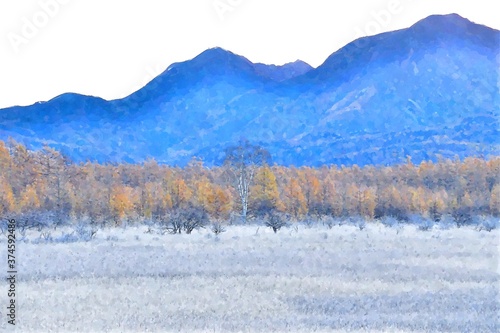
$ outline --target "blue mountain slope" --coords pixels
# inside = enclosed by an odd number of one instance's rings
[[[164,163],[184,165],[192,156],[202,157],[208,165],[221,163],[225,147],[244,137],[269,149],[276,163],[288,165],[355,164],[390,164],[403,162],[408,154],[416,161],[444,156],[500,155],[499,133],[498,64],[500,33],[452,14],[427,18],[406,29],[360,39],[333,53],[322,65],[315,69],[300,61],[282,66],[254,64],[245,58],[219,48],[207,50],[192,60],[174,64],[143,88],[123,99],[111,101],[73,94],[65,94],[50,101],[26,107],[16,107],[0,110],[0,140],[11,136],[33,148],[38,148],[45,142],[63,151],[76,160],[97,160],[103,162],[140,162],[151,156]]]

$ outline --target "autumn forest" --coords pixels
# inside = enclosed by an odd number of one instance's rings
[[[324,166],[319,168],[301,167],[285,167],[263,163],[251,171],[247,199],[243,198],[228,166],[206,168],[200,160],[194,159],[184,168],[166,166],[150,160],[140,165],[122,164],[72,163],[58,152],[47,146],[38,151],[31,151],[21,144],[11,140],[7,142],[0,141],[0,217],[28,216],[32,219],[63,224],[69,221],[87,220],[91,223],[105,225],[119,225],[123,223],[139,223],[146,221],[167,221],[176,212],[192,209],[201,210],[208,220],[226,223],[240,216],[244,205],[248,220],[264,217],[274,213],[284,215],[289,221],[318,220],[324,217],[362,217],[368,221],[388,216],[403,222],[415,215],[437,221],[445,214],[464,224],[481,215],[500,216],[500,158],[468,158],[464,160],[441,160],[437,162],[423,162],[415,166],[409,157],[406,164],[387,167],[350,167]]]

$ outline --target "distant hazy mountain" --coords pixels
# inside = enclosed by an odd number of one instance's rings
[[[409,154],[415,162],[438,157],[500,155],[498,67],[500,32],[471,22],[456,14],[441,16],[431,16],[406,29],[359,39],[332,54],[322,65],[315,69],[300,61],[280,66],[254,64],[245,58],[219,48],[207,50],[192,60],[174,64],[143,88],[123,99],[111,101],[74,94],[65,94],[48,101],[25,107],[14,107],[0,110],[0,139],[5,140],[9,135],[35,149],[46,143],[63,151],[77,161],[90,159],[105,162],[140,162],[151,156],[163,163],[184,165],[192,156],[202,157],[208,165],[222,162],[224,148],[244,137],[267,148],[276,163],[288,165],[355,164],[391,164],[403,162]]]

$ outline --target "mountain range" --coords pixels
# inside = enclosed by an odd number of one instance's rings
[[[220,165],[224,158],[224,150],[244,138],[269,150],[276,164],[317,166],[326,164],[349,165],[388,165],[405,162],[408,155],[416,162],[444,157],[500,156],[499,60],[500,31],[470,22],[455,14],[430,16],[405,29],[358,39],[335,52],[319,67],[313,68],[301,60],[281,66],[255,64],[243,57],[220,48],[206,50],[192,60],[173,64],[141,89],[122,99],[107,101],[100,98],[69,93],[25,107],[12,107],[0,110],[0,141],[11,137],[35,150],[46,144],[59,150],[76,161],[84,161],[140,163],[150,158],[169,165],[184,165],[193,157],[203,158],[206,165]]]

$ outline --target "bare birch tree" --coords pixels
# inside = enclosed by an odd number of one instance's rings
[[[259,146],[250,144],[250,142],[246,140],[242,140],[237,146],[233,146],[226,149],[226,155],[224,164],[229,175],[238,194],[241,205],[241,216],[244,222],[246,221],[248,211],[249,193],[254,177],[257,168],[264,163],[270,164],[270,155],[268,151]]]

